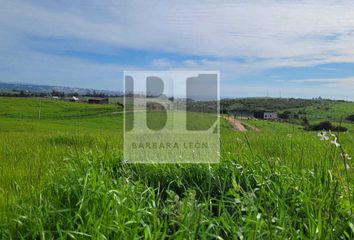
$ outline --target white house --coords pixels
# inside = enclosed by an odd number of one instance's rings
[[[263,118],[267,120],[274,120],[278,119],[277,113],[275,112],[265,112]]]
[[[80,100],[78,97],[72,96],[73,97],[69,100],[75,102],[76,102]]]

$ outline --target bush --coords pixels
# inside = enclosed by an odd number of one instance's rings
[[[350,114],[347,118],[346,116],[346,120],[354,122],[354,114],[353,114],[351,116]]]
[[[343,132],[347,131],[347,128],[342,126],[335,126],[329,121],[325,121],[318,124],[310,125],[305,127],[304,129],[308,131],[319,131],[323,130],[330,131],[336,131]]]
[[[282,119],[289,119],[291,114],[291,112],[289,111],[284,111],[284,112],[279,114],[279,117]]]

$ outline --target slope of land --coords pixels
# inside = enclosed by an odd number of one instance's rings
[[[354,123],[344,122],[349,131],[339,136],[340,147],[335,146],[332,139],[321,141],[316,132],[305,132],[300,125],[258,120],[241,120],[245,124],[254,126],[262,131],[233,131],[226,119],[221,119],[221,140],[220,163],[212,165],[203,164],[165,165],[129,165],[124,162],[122,154],[123,132],[123,118],[121,114],[112,115],[104,113],[121,111],[114,105],[93,105],[38,99],[0,98],[0,239],[37,239],[41,238],[56,239],[74,238],[81,239],[134,239],[138,238],[161,239],[215,238],[220,239],[241,238],[302,239],[352,239],[354,235],[353,222],[354,192],[354,163],[342,154],[354,157]],[[41,107],[41,118],[37,115]],[[314,110],[308,107],[309,114]]]
[[[253,115],[259,112],[261,113],[265,111],[282,113],[287,112],[292,118],[297,117],[299,118],[306,117],[310,120],[329,120],[338,121],[342,118],[354,113],[354,102],[350,102],[329,100],[322,100],[316,99],[312,100],[304,99],[291,99],[269,98],[249,98],[245,99],[226,99],[221,101],[221,109],[229,114],[244,115]]]

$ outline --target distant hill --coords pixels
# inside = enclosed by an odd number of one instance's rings
[[[49,93],[53,91],[63,92],[67,94],[70,93],[77,93],[81,95],[94,92],[99,93],[103,93],[107,95],[122,95],[123,93],[119,91],[103,90],[91,89],[85,88],[81,88],[65,87],[61,86],[39,85],[34,84],[18,83],[8,83],[0,82],[0,92],[3,91],[9,92],[14,91],[22,91],[36,93]]]
[[[224,110],[227,110],[233,112],[244,112],[267,111],[281,111],[291,109],[296,109],[307,108],[313,106],[321,107],[326,111],[330,104],[339,103],[349,103],[353,104],[354,103],[342,100],[318,99],[320,98],[312,99],[290,98],[245,98],[243,99],[222,99],[221,104]]]
[[[354,102],[340,100],[318,99],[273,98],[246,98],[244,99],[221,99],[220,106],[222,113],[225,113],[237,115],[254,116],[258,115],[263,116],[263,112],[277,112],[279,117],[284,120],[301,122],[301,120],[305,118],[312,121],[327,120],[337,122],[347,119],[349,121],[350,116],[354,115]]]

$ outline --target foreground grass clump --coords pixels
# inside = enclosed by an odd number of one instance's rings
[[[138,238],[153,239],[175,238],[180,239],[211,238],[227,239],[232,238],[272,238],[281,239],[290,238],[345,239],[354,237],[353,221],[347,196],[340,178],[336,177],[332,164],[324,163],[321,168],[311,169],[293,169],[272,159],[261,159],[253,160],[249,157],[225,161],[215,165],[127,165],[120,160],[120,152],[116,151],[115,155],[102,152],[90,152],[71,155],[65,167],[60,173],[56,173],[41,191],[36,193],[32,201],[22,203],[16,217],[2,236],[50,239],[54,238],[101,239],[134,239]]]

